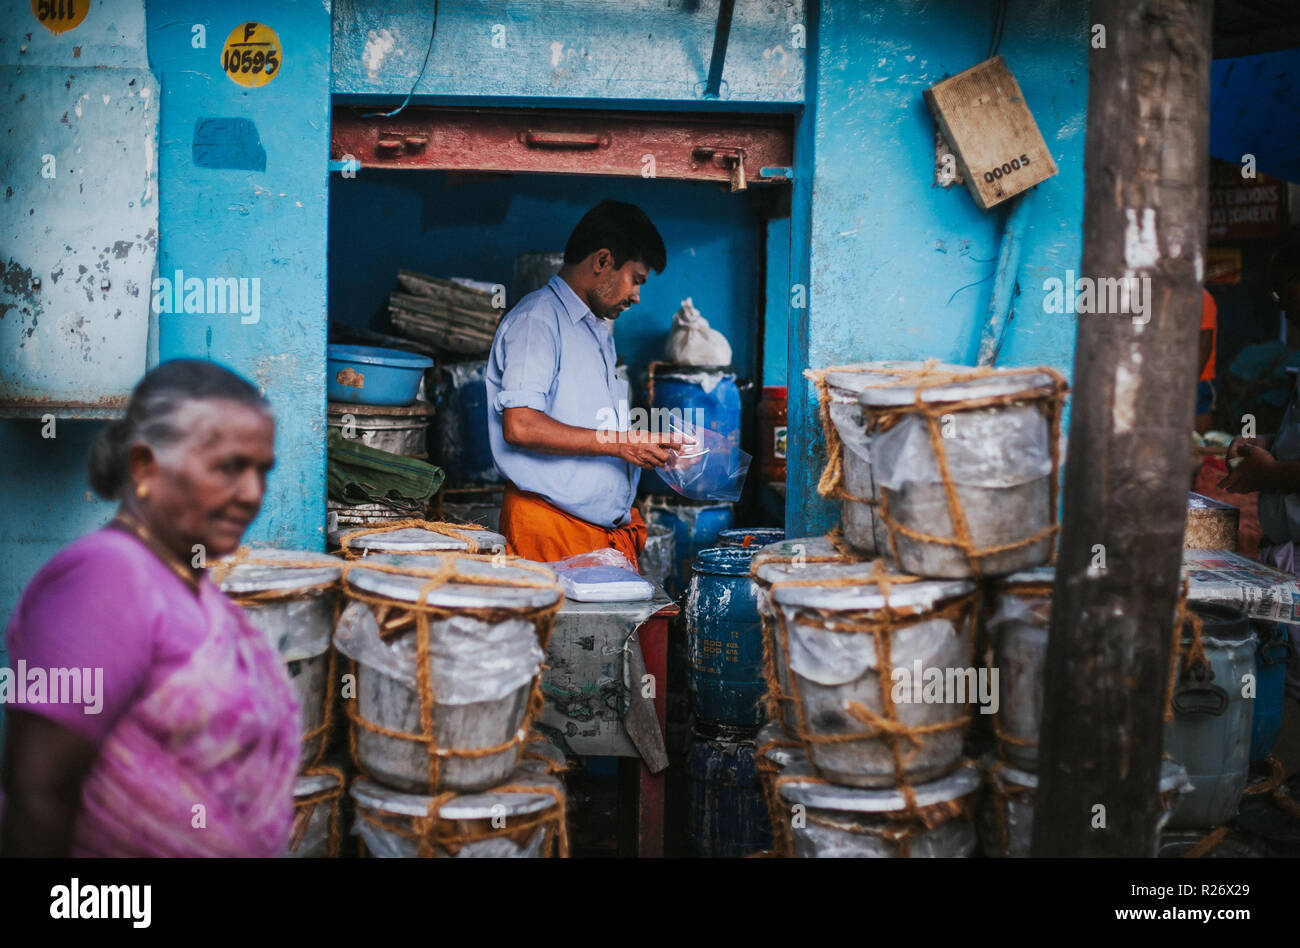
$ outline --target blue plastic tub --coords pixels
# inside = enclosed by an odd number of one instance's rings
[[[365,346],[330,344],[328,348],[327,375],[327,395],[330,401],[369,405],[405,406],[415,401],[423,373],[433,365],[433,360],[427,357],[394,349]]]

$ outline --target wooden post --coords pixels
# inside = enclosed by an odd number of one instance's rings
[[[1148,856],[1152,854],[1169,653],[1179,577],[1189,471],[1207,214],[1211,0],[1093,0],[1088,104],[1082,278],[1094,284],[1080,288],[1078,310],[1101,301],[1105,314],[1079,313],[1060,553],[1054,589],[1033,842],[1034,856]],[[1127,278],[1127,313],[1122,290],[1101,281]]]

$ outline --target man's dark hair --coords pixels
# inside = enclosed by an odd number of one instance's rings
[[[666,249],[661,236],[647,215],[638,206],[613,200],[605,200],[587,212],[575,227],[565,247],[564,260],[566,265],[578,264],[590,254],[606,248],[611,251],[615,268],[620,268],[629,260],[640,261],[658,273],[662,273],[666,266]]]

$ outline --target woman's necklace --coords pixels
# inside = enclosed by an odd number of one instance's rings
[[[111,522],[134,534],[174,573],[197,595],[200,584],[196,575],[155,537],[153,533],[135,517],[126,511],[121,509]]]

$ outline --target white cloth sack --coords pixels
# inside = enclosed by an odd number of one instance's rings
[[[668,336],[665,351],[666,361],[673,363],[700,366],[728,366],[732,358],[732,348],[722,333],[709,327],[708,323],[693,306],[691,298],[687,298],[681,302],[681,307],[674,315],[672,328]]]

